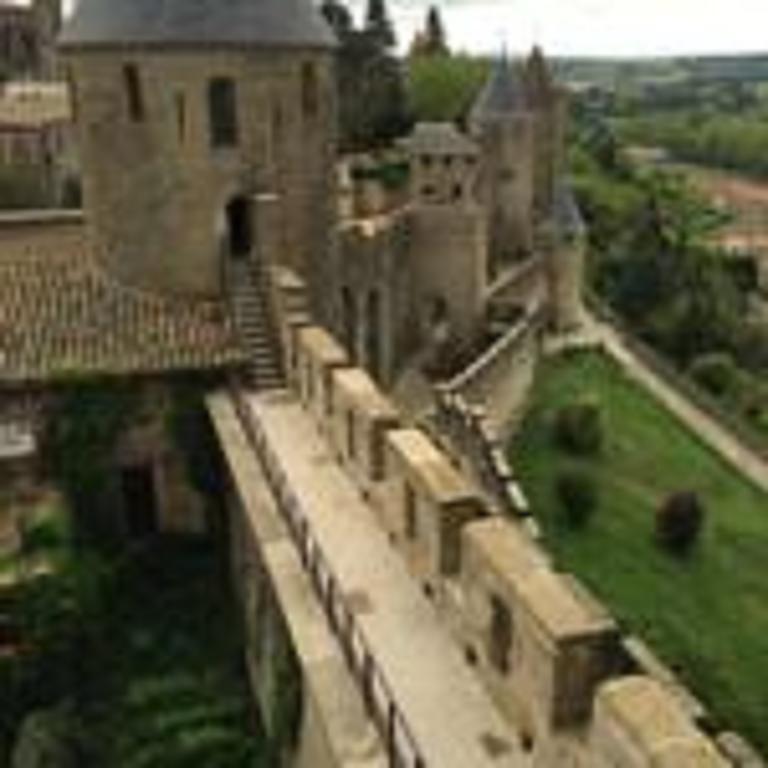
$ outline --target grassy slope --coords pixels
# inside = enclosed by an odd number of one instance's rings
[[[655,402],[633,385],[609,360],[591,353],[550,361],[541,373],[529,416],[513,451],[514,460],[557,560],[584,580],[605,601],[628,628],[642,635],[669,664],[677,668],[694,691],[720,716],[768,753],[768,499],[725,465]],[[559,405],[586,394],[596,396],[603,405],[607,443],[602,457],[595,462],[594,471],[600,484],[601,504],[588,530],[574,533],[561,524],[552,488],[557,469],[575,461],[558,454],[550,439],[550,417]],[[695,488],[707,502],[709,513],[707,529],[696,555],[681,563],[659,551],[652,540],[654,510],[669,491]]]

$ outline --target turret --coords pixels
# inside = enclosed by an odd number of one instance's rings
[[[547,222],[544,226],[543,248],[546,260],[549,320],[551,330],[556,333],[566,333],[578,328],[582,320],[583,312],[582,294],[584,278],[587,240],[587,229],[571,188],[565,181],[556,185],[551,212]]]
[[[533,114],[534,126],[535,166],[534,208],[538,217],[546,216],[554,203],[555,182],[565,171],[565,157],[567,113],[567,95],[565,90],[557,84],[548,61],[540,47],[535,46],[526,62],[524,74],[527,101]]]
[[[408,155],[410,167],[411,199],[414,204],[439,205],[457,205],[476,201],[479,150],[476,144],[458,131],[454,125],[449,123],[419,123],[409,138],[401,142]]]
[[[106,268],[120,281],[146,290],[203,297],[219,296],[228,259],[266,259],[264,243],[278,243],[269,249],[318,284],[317,273],[328,267],[334,201],[332,191],[336,115],[332,66],[334,36],[309,0],[87,0],[81,0],[61,35],[61,47],[73,88],[84,176],[84,193],[96,249]],[[278,200],[269,216],[262,216],[258,201],[268,196]]]
[[[489,217],[490,245],[490,262],[494,271],[501,269],[504,265],[528,255],[532,248],[534,153],[534,120],[528,105],[525,89],[516,66],[504,56],[497,60],[470,113],[469,124],[471,132],[481,147],[481,198]]]

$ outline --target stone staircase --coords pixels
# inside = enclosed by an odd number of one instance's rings
[[[277,335],[270,310],[268,280],[266,274],[247,259],[231,262],[228,266],[227,278],[229,299],[235,325],[239,336],[249,356],[247,371],[249,384],[257,390],[270,390],[283,389],[286,385],[285,374]]]

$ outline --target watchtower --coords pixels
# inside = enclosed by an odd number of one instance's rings
[[[335,142],[335,90],[332,69],[334,37],[309,0],[81,0],[59,40],[73,90],[84,174],[84,194],[97,252],[108,270],[126,284],[153,291],[200,297],[219,296],[226,259],[258,258],[261,239],[267,236],[279,258],[317,283],[315,272],[326,268],[332,231]],[[271,232],[263,233],[258,201],[265,193],[278,202],[269,218]]]
[[[470,113],[470,131],[481,147],[481,199],[488,213],[490,226],[490,263],[496,271],[505,264],[530,254],[533,243],[534,158],[534,118],[529,108],[524,87],[515,64],[502,55],[495,63],[488,80],[479,95]]]

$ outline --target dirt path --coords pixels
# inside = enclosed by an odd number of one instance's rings
[[[660,402],[723,458],[761,489],[768,493],[768,464],[764,459],[742,443],[735,436],[712,417],[697,406],[651,369],[625,345],[620,335],[613,327],[590,317],[585,335],[602,345],[611,357],[617,361],[627,374]]]

